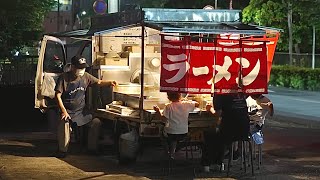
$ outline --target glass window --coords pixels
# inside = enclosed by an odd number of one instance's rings
[[[48,41],[46,47],[46,49],[44,57],[44,62],[43,68],[44,72],[57,73],[62,73],[65,60],[64,59],[64,54],[62,45],[58,43],[50,41]]]

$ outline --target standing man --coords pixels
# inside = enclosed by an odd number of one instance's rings
[[[88,138],[87,146],[89,153],[96,153],[98,149],[98,140],[100,131],[101,121],[97,118],[92,119],[92,114],[86,106],[85,102],[86,96],[86,91],[88,87],[95,84],[101,86],[115,86],[117,83],[114,81],[108,81],[100,80],[85,71],[89,66],[86,62],[85,58],[81,56],[74,56],[71,60],[71,70],[68,72],[64,72],[59,78],[55,87],[55,95],[61,115],[60,120],[58,124],[57,136],[58,140],[58,152],[55,157],[64,158],[67,154],[68,148],[70,141],[70,123],[76,123],[78,127],[83,126],[88,126]]]
[[[220,118],[218,125],[219,128],[216,133],[215,131],[204,135],[205,142],[204,146],[208,149],[202,158],[202,163],[204,167],[204,172],[209,171],[209,166],[213,164],[219,165],[223,165],[224,153],[227,146],[231,145],[232,142],[237,141],[241,139],[247,139],[249,135],[249,119],[246,100],[246,96],[242,93],[236,93],[232,94],[228,94],[222,95],[218,94],[214,94],[213,101],[213,108],[211,105],[207,105],[206,109],[214,115]],[[235,150],[238,155],[241,153],[237,150]],[[212,143],[212,145],[209,144]]]

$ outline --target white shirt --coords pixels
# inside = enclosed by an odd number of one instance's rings
[[[183,134],[188,133],[188,119],[189,113],[193,111],[195,108],[195,102],[185,101],[181,101],[177,102],[172,102],[168,104],[164,107],[163,114],[168,120],[166,125],[164,129],[167,133],[174,134]]]
[[[250,97],[252,96],[250,96],[246,99],[248,107],[248,111],[251,112],[255,110],[257,110],[257,113],[253,115],[250,116],[250,120],[255,122],[256,123],[260,126],[262,126],[264,123],[266,116],[267,115],[269,111],[269,107],[267,105],[263,105],[260,103],[266,103],[271,101],[266,97],[264,96],[261,98],[259,98],[255,100]]]

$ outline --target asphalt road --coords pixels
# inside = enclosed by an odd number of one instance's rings
[[[320,92],[295,90],[287,88],[269,86],[269,94],[265,95],[271,99],[274,104],[275,110],[275,114],[283,116],[292,117],[293,119],[297,119],[305,121],[320,121]]]

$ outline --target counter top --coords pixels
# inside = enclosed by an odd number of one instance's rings
[[[193,110],[195,111],[189,112],[193,114],[198,113],[201,111],[200,108],[196,108]],[[144,110],[147,112],[151,114],[155,114],[156,113],[155,110]],[[161,113],[163,110],[160,110]]]

